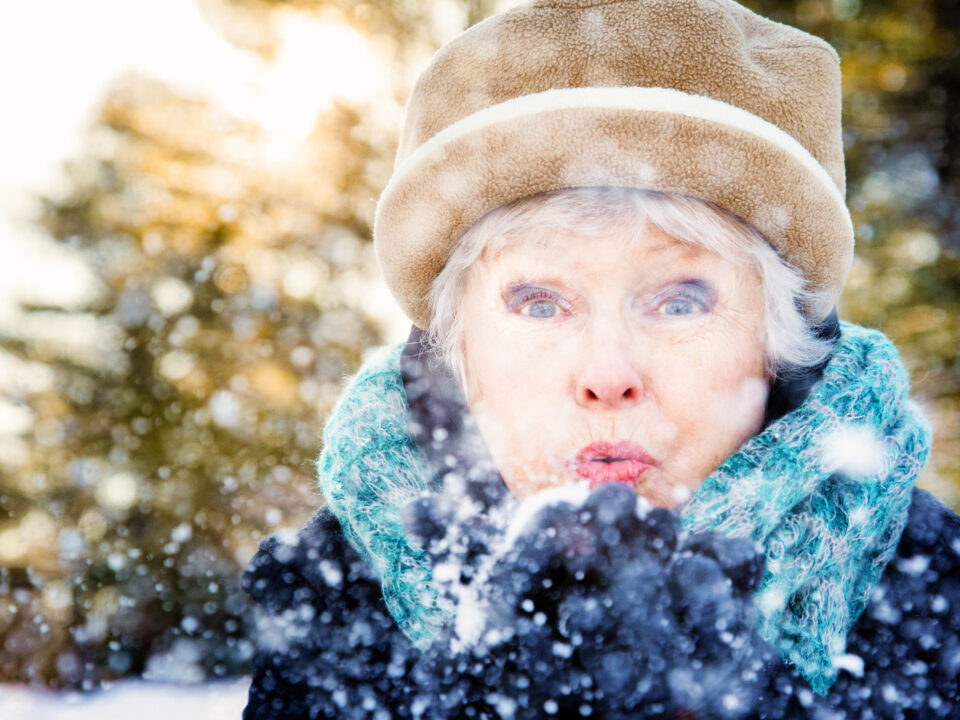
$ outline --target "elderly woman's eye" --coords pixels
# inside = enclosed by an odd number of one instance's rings
[[[704,283],[697,281],[690,281],[683,284],[658,299],[655,303],[656,311],[662,315],[677,316],[694,315],[709,311],[712,306],[712,294],[709,289]]]
[[[690,300],[685,298],[679,298],[666,301],[661,305],[659,309],[663,314],[670,315],[685,315],[695,313],[699,308],[697,304]]]
[[[512,288],[504,295],[504,299],[510,311],[519,313],[535,319],[549,319],[557,317],[565,313],[564,302],[554,293],[542,288],[520,285]]]
[[[529,303],[521,308],[521,313],[535,318],[550,318],[559,314],[560,309],[555,302],[548,300],[537,300],[537,301]]]

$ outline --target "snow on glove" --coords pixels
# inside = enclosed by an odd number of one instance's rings
[[[582,505],[561,502],[542,508],[486,576],[476,578],[484,602],[458,608],[480,623],[479,640],[451,655],[432,650],[422,657],[411,676],[416,687],[411,704],[425,718],[464,716],[468,708],[474,717],[632,717],[737,718],[760,717],[771,709],[768,689],[782,669],[777,653],[753,632],[754,612],[751,596],[763,573],[763,559],[747,541],[707,533],[682,539],[677,516],[665,509],[638,509],[636,494],[621,485],[606,485],[593,492]]]
[[[480,480],[453,478],[447,478],[444,492],[423,495],[409,503],[400,511],[405,533],[412,544],[426,550],[429,554],[434,583],[454,602],[458,600],[463,586],[469,585],[474,579],[483,561],[490,556],[497,541],[502,536],[505,487]]]

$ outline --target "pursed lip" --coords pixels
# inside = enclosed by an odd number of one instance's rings
[[[580,476],[590,481],[592,488],[612,481],[632,485],[649,469],[657,465],[656,461],[638,444],[630,441],[621,441],[616,443],[602,442],[594,442],[580,450],[569,464]]]

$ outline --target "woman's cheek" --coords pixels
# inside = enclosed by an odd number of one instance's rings
[[[756,374],[754,359],[727,343],[693,344],[679,350],[671,345],[653,350],[653,358],[645,370],[650,417],[656,417],[654,427],[646,428],[645,436],[663,455],[663,467],[675,482],[694,487],[703,480],[747,438],[757,430],[761,422],[768,392],[768,383]]]
[[[726,378],[727,382],[703,391],[701,404],[690,420],[695,427],[692,432],[685,433],[695,444],[688,449],[697,455],[691,475],[692,486],[696,487],[714,471],[749,438],[760,429],[769,392],[768,383],[763,379],[750,375],[739,375],[733,378]]]
[[[536,392],[532,385],[534,374],[529,381],[519,377],[517,384],[503,382],[487,387],[481,399],[471,407],[481,434],[490,453],[509,485],[521,484],[543,486],[550,483],[550,475],[556,470],[550,456],[556,454],[559,408],[555,407],[558,396]]]
[[[525,425],[524,419],[509,414],[502,405],[497,405],[495,401],[492,407],[487,397],[471,409],[484,443],[501,475],[514,496],[522,498],[534,490],[528,477],[530,471],[531,458],[527,455],[535,445],[529,442],[520,428]]]
[[[768,386],[765,380],[750,373],[736,373],[719,378],[707,388],[702,386],[696,393],[691,395],[690,401],[698,405],[697,414],[705,426],[717,429],[721,435],[729,428],[739,425],[752,423],[758,409],[763,407],[768,391]]]

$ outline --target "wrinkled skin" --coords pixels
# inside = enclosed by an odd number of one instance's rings
[[[519,241],[490,256],[489,249],[469,271],[463,298],[465,393],[469,409],[506,484],[519,500],[546,488],[581,479],[570,463],[580,449],[595,441],[638,443],[654,462],[643,474],[625,480],[652,503],[668,508],[681,504],[725,458],[760,428],[770,385],[766,370],[761,282],[756,268],[681,242],[648,223],[639,233],[629,227],[596,238],[558,229],[548,245]]]

